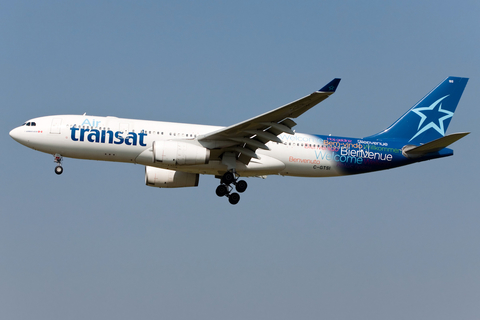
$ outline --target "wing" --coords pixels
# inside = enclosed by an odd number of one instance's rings
[[[280,143],[281,141],[277,136],[283,133],[294,134],[291,128],[297,124],[291,118],[296,118],[334,93],[341,79],[336,78],[319,90],[307,96],[271,111],[245,121],[198,137],[198,140],[201,144],[210,149],[218,149],[220,155],[226,152],[234,152],[239,160],[247,165],[251,158],[259,158],[255,151],[258,149],[270,150],[265,144],[271,141]]]

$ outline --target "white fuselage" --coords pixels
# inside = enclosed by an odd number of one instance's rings
[[[206,164],[196,165],[170,165],[154,162],[152,152],[152,145],[154,141],[180,140],[200,145],[196,137],[218,130],[223,127],[203,125],[128,119],[113,117],[84,116],[72,115],[58,115],[32,119],[25,125],[13,129],[10,134],[14,139],[26,146],[39,151],[51,154],[58,154],[65,157],[94,160],[136,163],[144,165],[194,173],[219,175],[227,170],[226,165],[214,157]],[[236,172],[242,176],[260,176],[274,174],[309,177],[335,176],[341,174],[337,169],[333,160],[326,157],[318,157],[323,152],[327,152],[320,137],[312,135],[294,133],[294,135],[283,134],[279,136],[283,143],[272,142],[266,143],[270,150],[257,150],[260,159],[252,158],[247,166],[237,160]]]

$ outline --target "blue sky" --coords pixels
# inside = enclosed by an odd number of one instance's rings
[[[251,1],[83,1],[5,1],[0,3],[0,101],[2,109],[0,142],[4,150],[0,180],[0,317],[6,319],[322,319],[477,319],[480,312],[480,237],[478,148],[480,112],[477,105],[480,78],[479,1],[440,1],[387,2]],[[8,137],[8,131],[33,117],[57,114],[84,114],[229,126],[314,92],[336,76],[343,79],[336,94],[296,120],[298,132],[363,137],[386,128],[448,75],[471,78],[447,132],[473,132],[453,145],[455,156],[376,173],[347,177],[312,179],[277,177],[247,179],[250,187],[236,207],[215,196],[216,178],[202,175],[199,188],[164,190],[144,186],[143,166],[70,159],[65,159],[63,176],[55,176],[53,157],[25,148]]]

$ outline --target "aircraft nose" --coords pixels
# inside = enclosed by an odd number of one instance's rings
[[[9,132],[9,134],[14,140],[16,140],[16,138],[18,135],[16,132],[16,130],[17,128],[13,129]]]
[[[22,128],[18,127],[10,131],[9,134],[14,140],[20,143],[22,142],[21,135],[21,129]]]

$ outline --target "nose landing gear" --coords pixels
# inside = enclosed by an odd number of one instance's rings
[[[54,170],[57,175],[59,175],[63,173],[63,168],[61,164],[63,157],[59,154],[55,154],[54,157],[54,162],[58,164],[57,165]]]
[[[221,197],[226,196],[231,204],[234,205],[238,203],[240,199],[240,195],[237,193],[243,193],[247,188],[247,182],[243,180],[238,180],[233,171],[228,171],[222,176],[221,180],[221,184],[216,188],[216,192],[217,196]],[[234,188],[237,192],[232,193]]]

